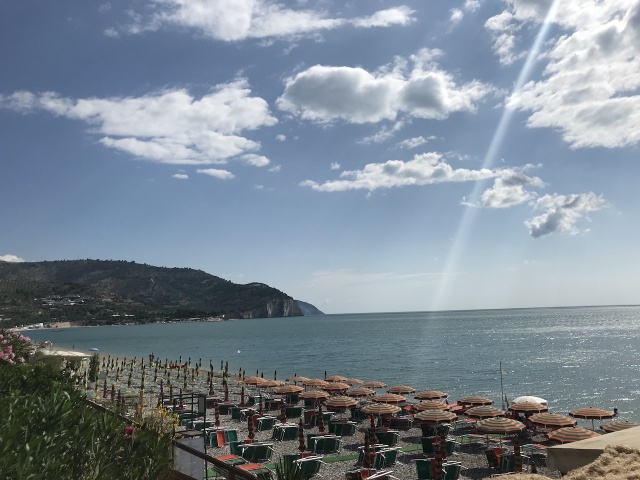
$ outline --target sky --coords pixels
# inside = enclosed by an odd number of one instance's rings
[[[640,161],[640,2],[629,0],[376,0],[368,1],[174,0],[52,1],[0,2],[0,260],[21,262],[70,259],[127,260],[159,266],[196,268],[237,283],[262,282],[330,313],[411,311],[619,304],[640,304]]]

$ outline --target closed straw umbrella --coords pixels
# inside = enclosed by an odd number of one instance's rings
[[[220,426],[220,415],[218,401],[217,403],[216,401],[214,410],[215,420],[215,426],[218,427]]]

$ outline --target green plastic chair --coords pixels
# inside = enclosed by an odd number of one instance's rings
[[[400,435],[399,436],[399,432],[390,430],[392,431],[380,432],[376,432],[376,436],[379,442],[384,444],[388,446],[395,446],[398,444]]]
[[[242,410],[238,407],[230,407],[230,412],[232,421],[233,420],[240,420],[240,410]]]
[[[232,429],[228,429],[230,430],[225,430],[225,441],[228,443],[238,441],[238,430]]]
[[[434,459],[415,459],[418,478],[418,480],[432,480],[434,477]]]
[[[458,480],[461,472],[462,467],[460,463],[456,462],[447,463],[443,464],[444,475],[443,480]]]
[[[240,450],[239,446],[245,443],[242,441],[236,441],[238,440],[229,442],[229,444],[230,454],[237,455],[241,455],[241,448]]]
[[[273,429],[274,426],[276,421],[276,418],[270,417],[263,417],[258,419],[258,422],[256,430],[259,431],[264,431]]]
[[[510,473],[515,471],[515,456],[512,454],[502,454],[500,457],[500,462],[499,467],[500,473]]]
[[[435,445],[433,444],[435,437],[427,437],[423,436],[421,440],[422,442],[422,448],[423,454],[427,455],[427,456],[436,454],[435,453]]]
[[[322,461],[322,457],[316,456],[300,459],[296,460],[296,464],[298,468],[301,473],[303,479],[309,479],[317,475],[319,475],[320,469],[323,463]]]

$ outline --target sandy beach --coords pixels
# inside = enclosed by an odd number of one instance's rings
[[[282,423],[280,408],[267,410],[267,398],[282,398],[275,394],[273,388],[259,388],[243,383],[238,376],[228,375],[226,402],[223,375],[219,365],[198,365],[196,375],[196,363],[185,359],[180,359],[170,364],[165,371],[164,361],[150,366],[148,358],[135,360],[132,368],[132,359],[116,358],[100,352],[101,364],[111,365],[108,375],[106,367],[102,369],[96,389],[87,391],[88,397],[100,403],[111,403],[111,393],[119,392],[126,400],[128,414],[133,415],[135,403],[139,402],[142,373],[144,368],[144,409],[147,413],[157,406],[161,388],[166,402],[171,403],[167,398],[170,393],[174,395],[195,393],[205,394],[210,398],[206,412],[206,421],[215,421],[214,397],[222,404],[240,405],[243,395],[246,407],[251,397],[264,399],[262,415],[276,417],[275,424]],[[454,453],[447,460],[463,464],[462,476],[471,479],[487,478],[493,473],[488,464],[484,450],[500,447],[509,451],[513,450],[512,438],[491,438],[488,444],[486,440],[465,436],[476,432],[473,424],[468,422],[452,423],[448,438],[456,442]],[[370,420],[364,419],[357,422],[355,432],[352,436],[341,435],[341,446],[338,452],[323,456],[326,461],[319,472],[323,478],[330,480],[344,479],[347,471],[357,468],[356,455],[365,442],[365,431],[370,428]],[[397,463],[389,467],[394,477],[401,479],[416,478],[416,460],[434,456],[424,454],[421,445],[422,432],[417,421],[411,429],[399,430]],[[264,431],[254,430],[254,442],[268,442],[273,450],[271,460],[264,462],[269,465],[286,455],[299,454],[299,438],[282,441],[274,440],[271,428]],[[249,439],[248,422],[243,419],[232,419],[230,413],[219,415],[219,429],[232,429],[237,431],[238,440]],[[543,454],[534,454],[523,459],[523,470],[527,472],[534,468],[537,472],[550,478],[560,478],[559,472],[547,471]],[[521,444],[536,444],[549,445],[546,435],[538,433],[520,440]],[[213,457],[230,454],[229,445],[219,447],[207,447],[206,452]],[[351,420],[350,409],[332,415],[332,420]],[[321,434],[319,426],[304,425],[305,438],[310,434]],[[191,425],[185,420],[177,431],[190,429]],[[298,425],[300,418],[287,418],[286,422]],[[407,400],[413,404],[419,402],[407,394]],[[385,393],[387,388],[376,389],[376,395]],[[192,407],[186,398],[184,407],[187,411]],[[328,432],[328,422],[324,422],[324,433]],[[252,408],[260,410],[259,401]],[[213,379],[212,384],[207,381],[208,376]],[[104,399],[105,379],[107,395]],[[184,378],[185,366],[187,372],[185,384]],[[180,370],[176,364],[184,365]],[[302,399],[297,405],[303,406]],[[294,384],[290,381],[282,383]]]

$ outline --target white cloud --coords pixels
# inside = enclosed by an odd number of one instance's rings
[[[482,195],[481,200],[482,206],[486,208],[506,208],[527,202],[535,198],[535,194],[525,189],[527,187],[536,187],[540,188],[544,187],[544,183],[539,177],[531,177],[524,174],[523,171],[533,167],[529,165],[523,168],[515,169],[501,169],[497,171],[493,186],[485,191]]]
[[[230,172],[225,170],[210,168],[206,169],[197,169],[197,173],[206,175],[214,177],[222,180],[226,180],[233,179],[234,175]]]
[[[183,173],[177,173],[173,175],[173,179],[174,178],[181,180],[188,180],[189,178],[189,176],[187,174]]]
[[[538,238],[555,232],[568,233],[574,235],[581,231],[575,226],[578,221],[590,212],[597,211],[609,206],[606,200],[592,192],[568,195],[548,194],[538,199],[535,204],[535,210],[546,210],[542,214],[526,221],[525,224],[529,230],[530,234],[533,238]]]
[[[283,134],[279,134],[276,136],[276,140],[282,142],[286,141],[287,136]]]
[[[604,2],[593,0],[565,0],[560,2],[551,21],[563,33],[548,42],[538,60],[547,61],[541,80],[529,82],[506,101],[507,108],[522,110],[529,113],[527,124],[530,128],[551,128],[561,132],[564,140],[573,148],[597,147],[615,148],[640,144],[640,3],[636,0],[613,0]],[[505,63],[509,63],[525,53],[515,51],[521,34],[528,31],[527,26],[537,27],[546,19],[552,0],[507,0],[508,8],[488,21],[486,25],[495,35],[495,49]]]
[[[261,144],[242,136],[244,132],[275,124],[277,120],[270,114],[267,102],[261,98],[252,96],[246,80],[240,79],[230,83],[218,85],[208,94],[197,99],[184,89],[164,91],[139,97],[124,97],[75,99],[65,98],[51,92],[36,94],[28,92],[16,92],[7,96],[0,95],[0,107],[25,112],[44,110],[55,115],[85,122],[95,131],[105,135],[99,140],[104,146],[117,149],[148,160],[170,164],[206,164],[225,163],[229,158],[258,150]]]
[[[439,50],[423,49],[409,59],[397,58],[394,67],[386,66],[373,73],[358,67],[338,67],[315,65],[286,80],[284,94],[276,101],[279,108],[305,119],[321,123],[343,120],[352,123],[373,123],[385,120],[394,120],[401,113],[417,118],[444,119],[454,112],[475,111],[477,102],[493,91],[491,87],[475,80],[458,86],[452,75],[438,68],[433,59],[442,54]]]
[[[120,27],[125,33],[138,34],[147,31],[154,31],[170,26],[176,26],[192,29],[207,37],[218,40],[231,42],[252,39],[288,38],[312,34],[352,25],[359,28],[388,27],[394,25],[407,25],[413,21],[413,11],[404,5],[376,12],[369,16],[351,19],[337,17],[332,19],[324,10],[304,9],[292,9],[270,0],[156,0],[150,3],[151,8],[147,9],[151,14],[131,14],[131,23]]]
[[[282,167],[281,165],[276,165],[272,167],[267,170],[272,173],[277,173],[281,171]]]
[[[261,155],[253,154],[247,154],[240,157],[240,160],[246,164],[257,167],[262,167],[266,166],[270,164],[270,160],[266,157]]]
[[[397,147],[404,149],[411,149],[416,148],[427,143],[428,140],[421,136],[410,138],[397,143]]]
[[[341,166],[340,164],[336,162],[332,162],[330,165],[330,169],[333,170],[338,170],[342,167]]]
[[[374,134],[370,136],[365,137],[356,142],[364,145],[381,143],[387,140],[392,137],[397,131],[401,130],[404,125],[404,122],[399,121],[390,126],[391,127],[386,126],[382,127],[379,131]]]
[[[415,155],[412,160],[407,161],[395,160],[390,160],[384,163],[367,164],[362,170],[345,171],[340,174],[341,179],[330,181],[321,184],[307,179],[299,184],[305,186],[318,191],[331,192],[362,189],[370,192],[377,189],[397,187],[434,184],[439,183],[472,181],[495,177],[495,173],[488,169],[475,170],[463,169],[455,169],[442,160],[442,155],[435,153],[426,153],[419,155]]]
[[[111,3],[107,2],[102,4],[98,7],[99,14],[100,13],[105,13],[111,10],[112,6]]]
[[[453,26],[455,26],[461,22],[464,17],[464,13],[461,9],[455,8],[450,11],[450,21]]]
[[[25,260],[15,255],[10,254],[6,254],[4,255],[0,255],[0,261],[15,263],[25,262]]]
[[[465,11],[473,12],[480,8],[480,1],[478,0],[465,0],[464,7],[463,7]]]

